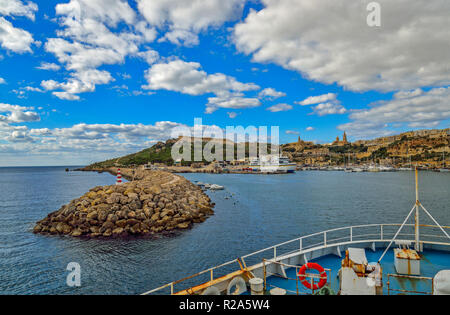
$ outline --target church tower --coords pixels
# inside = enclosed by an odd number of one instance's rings
[[[346,144],[348,143],[347,138],[346,132],[344,130],[343,139],[343,143]]]

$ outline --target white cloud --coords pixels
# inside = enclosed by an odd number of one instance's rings
[[[61,99],[72,100],[79,99],[78,93],[95,91],[95,86],[99,84],[106,84],[114,80],[108,71],[96,69],[104,65],[124,64],[126,56],[134,56],[141,57],[150,62],[150,52],[140,52],[140,45],[153,41],[156,37],[156,31],[140,18],[130,6],[127,1],[119,0],[71,0],[70,2],[57,5],[55,9],[61,29],[57,30],[58,38],[49,38],[45,45],[46,51],[53,53],[61,64],[71,73],[66,83],[59,83],[58,88],[63,89],[52,93]],[[122,23],[128,26],[122,29]]]
[[[9,50],[16,53],[20,53],[31,52],[31,47],[30,47],[33,42],[33,38],[31,34],[24,30],[19,28],[15,28],[12,24],[4,18],[0,16],[0,44],[2,48]]]
[[[0,84],[6,84],[6,82],[4,78],[0,77]]]
[[[151,65],[158,61],[160,57],[158,52],[154,50],[148,49],[148,50],[137,53],[137,56],[143,59],[150,65]]]
[[[148,84],[145,88],[155,90],[166,90],[175,91],[191,95],[200,95],[210,93],[221,95],[230,91],[239,92],[256,90],[260,88],[252,83],[243,83],[239,82],[234,78],[221,73],[209,74],[202,70],[200,64],[195,62],[187,62],[180,60],[176,60],[166,63],[154,64],[145,74]]]
[[[91,69],[89,69],[82,72],[78,72],[74,74],[74,78],[69,78],[67,82],[60,83],[53,80],[45,80],[40,83],[42,87],[47,90],[53,91],[52,94],[61,99],[66,100],[80,100],[79,96],[75,94],[95,91],[95,86],[98,84],[106,84],[114,80],[111,76],[109,72]],[[63,91],[54,91],[58,89]]]
[[[333,114],[343,114],[347,112],[347,111],[343,106],[338,103],[332,103],[328,102],[330,103],[323,103],[319,104],[313,108],[314,113],[320,116],[323,116]]]
[[[269,111],[272,112],[290,111],[293,107],[291,105],[282,103],[280,104],[274,105],[266,109]]]
[[[29,107],[24,107],[17,105],[13,105],[2,103],[0,103],[0,113],[6,113],[6,115],[0,115],[0,122],[7,123],[7,124],[39,121],[40,119],[39,115],[35,112],[32,112],[33,108]]]
[[[227,112],[227,116],[228,115],[230,119],[233,119],[237,117],[238,115],[238,113],[234,112]]]
[[[164,31],[168,30],[162,38],[178,45],[183,44],[189,46],[198,44],[198,38],[197,34],[211,27],[218,27],[227,21],[237,20],[241,17],[245,0],[195,0],[191,1],[179,0],[138,0],[138,9],[150,24],[155,26]]]
[[[57,14],[67,16],[64,23],[68,24],[73,23],[68,19],[73,19],[75,24],[85,18],[94,19],[105,23],[110,26],[115,26],[121,21],[131,24],[135,21],[136,15],[133,9],[129,5],[127,1],[121,0],[70,0],[70,2],[57,4],[55,9]]]
[[[359,91],[373,90],[390,91],[412,89],[425,86],[447,86],[450,82],[450,72],[448,66],[450,62],[449,20],[450,4],[449,0],[435,0],[431,6],[428,0],[411,1],[407,0],[379,0],[382,10],[381,27],[369,27],[366,22],[367,12],[366,7],[369,1],[326,0],[262,0],[263,8],[259,11],[252,10],[244,21],[234,27],[234,40],[238,50],[252,56],[255,62],[273,62],[287,69],[298,71],[307,78],[329,84],[336,83],[350,90]]]
[[[299,135],[300,133],[300,132],[293,130],[288,130],[284,133],[291,135]]]
[[[333,114],[343,114],[347,112],[346,108],[342,106],[340,102],[337,98],[337,95],[333,93],[329,93],[321,95],[315,96],[311,96],[302,101],[294,102],[302,106],[312,105],[316,105],[312,107],[313,111],[312,114],[316,114],[322,116]]]
[[[444,121],[450,119],[450,87],[444,88],[435,88],[428,91],[419,90],[411,91],[404,91],[395,95],[393,99],[386,101],[371,104],[369,109],[355,111],[349,116],[352,122],[338,126],[339,129],[345,130],[354,137],[380,136],[394,133],[393,127],[406,125],[408,128],[431,127],[435,127]]]
[[[214,97],[208,98],[208,103],[206,108],[205,113],[210,114],[214,112],[219,108],[239,109],[259,107],[262,103],[256,98],[246,98],[238,96],[228,95],[224,95],[226,96]]]
[[[5,139],[7,140],[14,143],[17,142],[32,142],[35,140],[31,137],[30,137],[26,131],[14,131]]]
[[[27,86],[23,88],[25,91],[34,92],[38,92],[40,93],[45,92],[45,91],[39,88],[30,86]]]
[[[189,47],[195,46],[199,44],[199,40],[197,35],[189,31],[183,30],[174,30],[167,33],[163,37],[158,40],[158,42],[163,42],[168,41],[176,45],[183,45]]]
[[[23,16],[28,18],[34,21],[35,17],[35,13],[38,9],[38,7],[35,3],[31,2],[25,4],[21,1],[17,0],[0,0],[0,15],[7,16]]]
[[[315,128],[310,126],[306,128],[306,131],[311,131],[315,130]]]
[[[258,95],[258,97],[262,99],[265,98],[273,100],[278,98],[286,96],[286,93],[277,91],[275,89],[271,88],[264,88]]]
[[[172,137],[172,133],[180,128],[187,130],[193,130],[190,126],[170,121],[160,121],[150,125],[138,124],[78,124],[65,128],[45,128],[29,129],[24,126],[12,126],[6,125],[0,121],[0,137],[8,142],[0,144],[1,164],[19,160],[24,164],[31,164],[30,160],[34,158],[41,164],[43,155],[47,160],[51,159],[57,162],[64,158],[71,162],[67,164],[79,164],[108,159],[112,156],[123,155],[136,152],[152,145],[158,141],[163,141]],[[203,128],[210,127],[215,130],[218,126],[203,126]]]
[[[256,98],[250,98],[244,97],[243,92],[259,90],[259,86],[253,83],[241,83],[234,78],[221,73],[209,74],[202,70],[200,64],[195,62],[186,62],[178,59],[164,63],[154,64],[145,74],[148,84],[142,88],[153,90],[165,90],[174,91],[190,95],[194,95],[215,94],[215,97],[208,98],[206,113],[211,113],[220,108],[236,108],[234,109],[254,107],[260,106],[260,101]]]
[[[60,69],[60,66],[54,63],[42,62],[41,62],[40,66],[35,68],[42,70],[46,70],[57,71]]]
[[[303,106],[310,105],[327,102],[336,100],[337,95],[333,93],[327,93],[329,94],[325,94],[317,96],[311,96],[304,100],[299,102],[295,102],[295,103]]]

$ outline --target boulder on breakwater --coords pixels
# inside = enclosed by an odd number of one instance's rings
[[[135,235],[148,235],[189,228],[195,223],[199,223],[205,221],[207,217],[213,214],[213,205],[207,195],[198,187],[179,175],[158,171],[147,171],[142,179],[118,185],[95,187],[79,198],[74,200],[52,213],[42,220],[37,222],[33,230],[34,233],[46,234],[95,237],[105,237]]]

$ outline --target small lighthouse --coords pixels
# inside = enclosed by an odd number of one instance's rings
[[[122,184],[122,177],[120,167],[117,171],[117,176],[116,185]]]

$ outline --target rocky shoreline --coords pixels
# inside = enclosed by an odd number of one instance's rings
[[[124,177],[128,179],[136,178],[135,180],[121,185],[101,186],[93,188],[87,193],[48,215],[42,220],[37,222],[33,230],[34,233],[56,235],[67,235],[75,237],[115,237],[152,235],[190,228],[193,224],[202,222],[214,213],[212,209],[214,205],[206,194],[198,187],[181,176],[161,171],[142,171],[133,174],[127,170],[123,170]],[[113,174],[113,170],[108,170]]]

